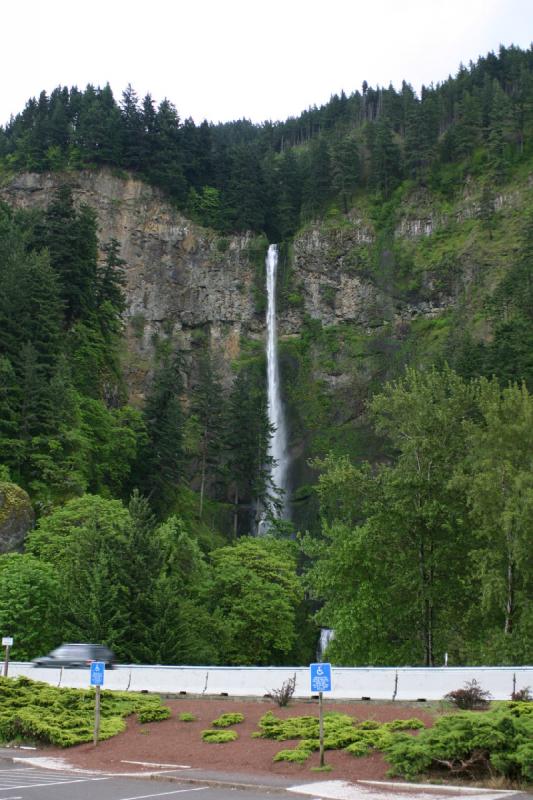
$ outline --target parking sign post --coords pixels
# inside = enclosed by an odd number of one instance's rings
[[[95,687],[95,713],[94,730],[93,743],[95,747],[98,743],[100,724],[100,695],[101,687],[104,683],[105,663],[95,661],[91,663],[90,681],[91,685]]]
[[[320,767],[324,767],[324,733],[323,710],[323,691],[331,691],[332,687],[331,674],[331,663],[314,663],[310,665],[310,671],[311,693],[318,692],[319,698],[319,733],[320,755]]]
[[[9,656],[10,648],[13,644],[13,637],[2,637],[2,644],[5,648],[5,654],[3,674],[5,678],[8,676]]]

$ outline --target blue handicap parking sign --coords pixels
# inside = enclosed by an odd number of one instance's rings
[[[331,663],[314,663],[310,665],[311,692],[323,692],[332,690],[331,669]]]
[[[95,661],[91,663],[91,667],[90,682],[91,686],[102,686],[104,682],[105,662]]]

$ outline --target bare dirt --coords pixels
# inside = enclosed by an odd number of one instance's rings
[[[128,719],[126,732],[95,746],[86,744],[63,750],[52,748],[46,751],[47,756],[59,756],[78,768],[103,770],[111,772],[150,771],[155,767],[129,764],[124,762],[148,762],[157,764],[180,765],[223,773],[241,773],[249,775],[294,778],[298,780],[317,779],[312,767],[319,767],[319,752],[314,753],[304,764],[273,762],[273,757],[279,750],[294,747],[297,742],[282,742],[251,737],[258,729],[259,718],[269,711],[282,718],[304,715],[319,716],[318,701],[295,701],[285,708],[279,708],[270,698],[259,701],[224,698],[190,698],[164,700],[172,714],[168,720],[140,725],[135,717]],[[377,704],[373,702],[330,703],[324,702],[324,710],[348,714],[360,720],[371,719],[382,722],[418,716],[426,725],[432,725],[433,717],[418,704],[409,705],[396,703]],[[331,778],[350,781],[364,779],[385,780],[388,766],[379,752],[363,758],[356,758],[342,751],[326,751],[325,761],[332,769],[329,774]],[[201,731],[212,727],[212,721],[226,712],[241,712],[245,721],[232,727],[238,734],[237,741],[221,744],[202,742]],[[192,713],[197,719],[193,722],[179,721],[179,715],[184,712]]]

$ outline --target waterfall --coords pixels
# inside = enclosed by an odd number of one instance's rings
[[[282,508],[279,516],[286,517],[287,467],[288,463],[286,427],[281,398],[277,341],[276,300],[276,279],[278,260],[278,252],[277,245],[270,245],[268,251],[266,259],[266,280],[268,304],[267,309],[267,342],[266,346],[267,362],[267,375],[268,419],[274,430],[269,447],[269,455],[273,460],[270,477],[274,487],[282,491]],[[266,526],[264,514],[259,526],[259,532],[264,532]]]
[[[323,661],[323,657],[331,640],[334,638],[335,634],[334,630],[329,628],[321,628],[319,641],[317,649],[317,659],[319,662]]]

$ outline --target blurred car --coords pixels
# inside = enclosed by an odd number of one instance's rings
[[[45,656],[34,659],[32,663],[36,667],[63,667],[72,668],[89,667],[92,661],[100,661],[105,663],[106,668],[113,668],[115,657],[112,651],[104,645],[92,644],[70,643],[72,644],[63,644]]]

